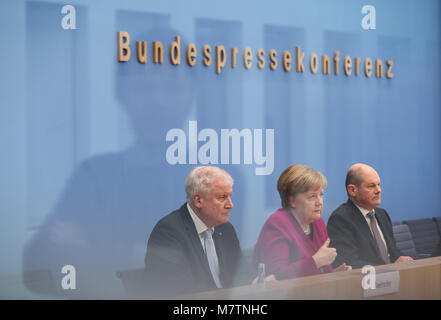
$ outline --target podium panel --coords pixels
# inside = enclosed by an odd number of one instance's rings
[[[361,269],[355,269],[348,272],[339,272],[278,281],[268,282],[264,285],[251,285],[176,297],[176,299],[195,300],[209,300],[213,299],[218,300],[228,299],[241,300],[261,300],[310,299],[332,299],[343,300],[374,299],[385,299],[389,300],[402,299],[441,300],[441,257],[435,257],[424,259],[375,267],[376,272],[383,270],[395,270],[399,272],[399,288],[396,293],[364,298],[363,294],[362,281],[367,274],[363,274]]]

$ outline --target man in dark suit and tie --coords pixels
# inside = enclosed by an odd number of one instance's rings
[[[234,227],[228,222],[230,211],[234,207],[231,198],[232,193],[233,179],[227,172],[218,167],[198,167],[191,171],[185,183],[187,202],[178,209],[160,220],[153,229],[148,242],[145,261],[150,297],[157,297],[161,298],[241,285],[250,284],[258,270],[252,270],[244,261],[239,243]]]
[[[381,202],[381,197],[380,178],[376,171],[371,167],[365,164],[357,163],[352,166],[348,171],[346,178],[346,188],[349,199],[332,213],[328,221],[327,228],[329,236],[331,240],[330,246],[337,249],[337,257],[332,265],[336,266],[345,263],[356,268],[361,268],[366,265],[379,265],[414,260],[410,257],[402,255],[401,251],[397,248],[393,233],[391,220],[386,210],[377,207]]]

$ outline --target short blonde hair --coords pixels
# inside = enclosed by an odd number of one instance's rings
[[[307,166],[299,164],[294,164],[296,165],[292,165],[283,171],[278,180],[277,187],[279,193],[281,198],[282,208],[289,208],[289,200],[290,196],[295,197],[298,193],[306,192],[312,188],[319,187],[326,188],[327,184],[327,180],[323,174]]]

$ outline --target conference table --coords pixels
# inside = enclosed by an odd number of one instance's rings
[[[253,284],[245,286],[224,289],[176,297],[176,299],[191,300],[262,300],[313,299],[336,299],[343,300],[352,299],[426,299],[437,300],[441,299],[441,256],[424,259],[385,265],[375,267],[375,274],[399,274],[398,286],[396,292],[367,297],[362,285],[364,277],[369,274],[360,269],[354,269],[350,271],[344,271],[285,280],[269,281],[264,284]]]

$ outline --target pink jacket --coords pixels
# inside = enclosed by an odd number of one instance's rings
[[[313,240],[310,240],[308,236],[304,233],[293,214],[281,208],[271,215],[265,223],[261,231],[257,242],[254,248],[254,262],[257,263],[261,262],[265,263],[266,275],[274,274],[278,280],[330,272],[334,270],[330,265],[324,266],[318,269],[312,257],[320,248],[324,243],[328,237],[328,235],[324,221],[321,217],[313,223]]]

